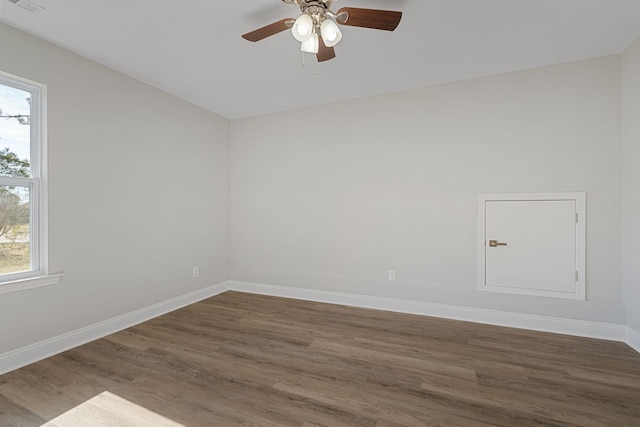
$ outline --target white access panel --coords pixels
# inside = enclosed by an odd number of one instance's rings
[[[540,194],[522,194],[480,195],[479,200],[479,290],[585,300],[584,271],[584,225],[585,193]]]

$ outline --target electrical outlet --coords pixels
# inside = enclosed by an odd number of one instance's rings
[[[388,280],[391,281],[396,281],[397,276],[396,274],[396,270],[389,270],[388,273]]]
[[[199,266],[194,266],[193,269],[193,278],[195,278],[199,277]]]

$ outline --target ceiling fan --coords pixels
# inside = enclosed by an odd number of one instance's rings
[[[331,11],[331,6],[336,0],[281,0],[285,3],[297,6],[302,13],[297,19],[286,18],[242,35],[245,40],[256,42],[291,28],[292,36],[301,43],[301,51],[315,54],[319,63],[335,58],[334,46],[339,43],[342,38],[342,34],[337,24],[381,30],[394,31],[402,19],[402,12],[397,11],[344,7],[336,12]]]

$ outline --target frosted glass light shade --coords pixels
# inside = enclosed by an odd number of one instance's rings
[[[304,52],[310,53],[317,54],[319,49],[319,39],[317,34],[313,33],[311,37],[307,40],[301,43],[301,50]]]
[[[339,43],[342,38],[342,34],[339,28],[336,23],[329,19],[325,19],[322,23],[320,27],[321,33],[324,43],[328,47],[332,47]]]
[[[291,31],[294,38],[300,42],[304,42],[308,40],[312,37],[314,24],[313,20],[310,16],[306,14],[302,14],[297,18],[292,27]]]

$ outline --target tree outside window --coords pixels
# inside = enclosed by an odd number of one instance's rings
[[[24,272],[32,270],[32,254],[31,199],[33,195],[32,174],[30,161],[31,149],[31,93],[9,86],[0,84],[0,275]]]

